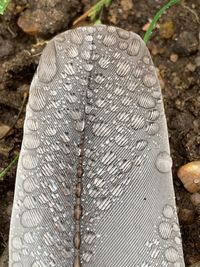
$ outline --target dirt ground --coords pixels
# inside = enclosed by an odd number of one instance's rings
[[[166,14],[161,18],[151,40],[148,44],[155,64],[158,69],[163,93],[169,131],[171,151],[173,162],[173,176],[182,235],[186,266],[200,266],[192,264],[200,262],[200,205],[193,205],[191,201],[191,193],[186,191],[176,175],[178,167],[190,161],[200,159],[200,36],[200,4],[199,0],[184,1],[168,10]],[[0,137],[12,125],[20,110],[23,101],[24,95],[28,90],[42,50],[47,40],[58,33],[71,28],[73,21],[91,6],[96,1],[80,0],[65,1],[59,0],[16,0],[11,2],[4,16],[0,16],[0,129]],[[143,36],[145,27],[155,13],[166,1],[162,0],[113,0],[109,9],[105,9],[102,15],[102,21],[106,24],[112,24],[127,30],[131,30]],[[7,249],[9,224],[12,205],[16,167],[14,167],[0,183],[0,256]],[[19,151],[22,139],[23,123],[25,111],[20,118],[8,137],[0,142],[0,171],[8,165]],[[8,265],[0,263],[0,267]]]

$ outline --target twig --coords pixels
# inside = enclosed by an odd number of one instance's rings
[[[1,172],[0,173],[0,181],[3,181],[5,176],[12,167],[17,163],[19,156],[18,154],[7,167]]]
[[[19,112],[16,119],[15,120],[10,128],[0,139],[1,140],[7,137],[13,129],[14,128],[22,113],[27,101],[28,97],[28,93],[26,92],[25,91],[23,101]]]

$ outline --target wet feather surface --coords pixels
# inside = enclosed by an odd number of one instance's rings
[[[80,267],[119,267],[123,266],[134,267],[153,267],[157,266],[176,267],[184,267],[181,242],[175,203],[171,172],[172,161],[170,155],[166,123],[159,83],[149,52],[139,36],[115,27],[100,26],[84,27],[66,32],[54,38],[43,51],[37,72],[32,82],[24,129],[23,143],[18,167],[10,236],[10,267]]]

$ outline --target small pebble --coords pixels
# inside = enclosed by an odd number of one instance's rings
[[[196,65],[192,64],[193,63],[189,63],[186,65],[186,69],[192,72],[194,72],[196,68]]]
[[[166,22],[160,25],[159,33],[161,37],[165,39],[169,39],[173,37],[174,33],[174,26],[172,21],[167,21],[169,22]]]
[[[178,54],[180,54],[186,56],[187,56],[193,53],[197,52],[199,44],[197,37],[193,32],[187,31],[183,31],[179,36],[176,43],[174,47],[174,51]]]
[[[180,222],[184,224],[188,224],[188,225],[193,223],[194,221],[194,212],[193,210],[185,209],[181,209],[179,212],[179,218]]]
[[[197,56],[195,59],[195,63],[197,67],[200,67],[200,56]]]
[[[190,198],[193,205],[195,206],[199,206],[200,204],[200,194],[199,193],[195,193],[193,194],[192,194]]]
[[[10,129],[10,127],[8,125],[0,124],[0,140]]]
[[[173,63],[177,62],[178,59],[178,55],[174,53],[173,52],[170,56],[170,61],[175,62]]]
[[[199,191],[200,189],[200,161],[195,161],[188,163],[180,167],[177,173],[178,177],[182,182],[184,186],[190,193],[194,193]]]
[[[189,266],[190,267],[200,267],[200,261],[198,262],[197,262]]]

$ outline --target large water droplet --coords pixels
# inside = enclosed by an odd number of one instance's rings
[[[116,42],[116,37],[115,36],[110,34],[106,34],[106,35],[103,40],[103,44],[108,47],[114,45]]]
[[[143,78],[143,82],[145,86],[150,87],[154,86],[157,82],[157,79],[155,75],[150,73],[148,74],[146,74]]]
[[[24,168],[24,169],[28,169],[28,170],[36,168],[38,163],[38,157],[37,159],[36,155],[28,154],[24,154],[22,157],[22,164]]]
[[[155,107],[156,103],[153,97],[150,97],[152,96],[146,93],[144,93],[139,96],[138,104],[142,107],[147,109]]]
[[[136,56],[139,52],[141,44],[139,40],[137,39],[132,39],[130,43],[127,50],[127,53],[132,56]]]
[[[171,170],[172,164],[172,160],[170,156],[167,152],[160,152],[157,157],[156,162],[156,167],[160,172],[165,173],[169,172]]]
[[[27,134],[23,136],[25,137],[24,138],[23,142],[24,146],[28,149],[37,149],[35,148],[39,147],[40,144],[40,140],[37,134]]]
[[[32,210],[25,211],[22,215],[21,218],[21,222],[24,227],[29,228],[38,226],[42,221],[42,217],[43,218],[40,210],[36,209],[32,209]]]
[[[28,118],[26,122],[25,127],[26,125],[28,129],[32,131],[34,131],[38,130],[38,119],[33,117],[32,118]]]
[[[19,237],[14,237],[12,240],[12,244],[13,248],[17,249],[21,249],[22,247],[22,239]]]
[[[164,254],[167,261],[172,263],[176,262],[179,258],[179,255],[177,250],[173,247],[169,247],[165,252],[165,254]]]

